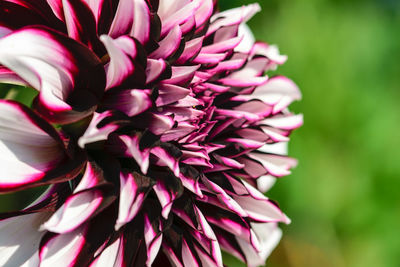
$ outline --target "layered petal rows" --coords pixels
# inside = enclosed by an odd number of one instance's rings
[[[287,59],[272,45],[255,41],[245,23],[261,8],[256,4],[219,12],[214,0],[34,0],[0,0],[0,82],[22,85],[36,89],[38,93],[29,107],[12,100],[0,100],[0,154],[2,167],[0,173],[0,192],[5,193],[48,184],[48,189],[33,203],[23,210],[0,214],[0,266],[120,266],[223,266],[222,249],[251,266],[262,265],[281,237],[278,222],[289,223],[289,219],[273,201],[264,196],[276,178],[288,175],[297,162],[286,156],[286,146],[291,132],[302,124],[302,116],[289,113],[288,106],[302,96],[294,82],[283,76],[267,77],[266,72],[274,70]]]

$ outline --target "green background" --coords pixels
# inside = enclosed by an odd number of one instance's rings
[[[399,90],[400,80],[400,0],[338,0],[265,0],[260,2],[262,9],[249,23],[257,39],[279,45],[281,52],[289,56],[288,62],[276,71],[293,79],[302,88],[303,100],[291,106],[292,110],[305,116],[304,126],[293,134],[290,146],[290,155],[299,159],[299,165],[290,176],[280,179],[267,195],[280,203],[281,207],[292,220],[292,225],[283,226],[284,237],[267,262],[268,267],[400,267],[400,161],[400,136],[398,132],[400,120]],[[30,194],[13,194],[0,196],[0,207],[2,211],[19,208],[39,190]],[[34,95],[29,89],[7,91],[3,88],[0,97],[15,98],[28,104]],[[253,2],[242,0],[220,0],[221,10]],[[226,263],[228,267],[244,266],[233,258],[226,256]]]
[[[400,117],[400,1],[324,0],[259,0],[262,10],[249,23],[257,39],[278,45],[282,53],[290,57],[277,71],[293,79],[302,90],[303,100],[292,105],[292,110],[304,114],[304,126],[293,133],[290,145],[290,155],[299,159],[299,164],[290,176],[280,179],[267,195],[277,201],[292,221],[291,225],[283,227],[284,237],[267,262],[268,267],[400,267],[400,139],[399,129]],[[253,2],[242,0],[220,0],[221,10]],[[228,261],[227,266],[243,266],[233,261]]]

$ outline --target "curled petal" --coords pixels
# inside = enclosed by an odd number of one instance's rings
[[[0,177],[0,191],[2,192],[14,190],[39,184],[44,184],[48,183],[50,179],[58,180],[59,179],[64,180],[72,178],[70,175],[77,175],[73,172],[68,175],[67,171],[73,171],[66,169],[62,170],[58,169],[70,161],[60,137],[53,127],[32,111],[23,105],[13,101],[0,100],[0,126],[2,129],[0,136],[1,161],[3,165]]]
[[[109,54],[110,62],[107,67],[107,82],[106,89],[119,86],[124,83],[137,84],[141,84],[143,81],[144,68],[140,66],[141,62],[138,58],[140,56],[141,51],[138,51],[138,46],[134,39],[127,36],[123,36],[116,39],[112,39],[112,38],[106,35],[101,35],[101,40],[104,44]]]
[[[240,52],[249,53],[252,48],[255,41],[255,38],[247,24],[244,23],[240,25],[238,31],[238,35],[243,37],[242,40],[239,45],[235,47],[235,51]]]
[[[159,42],[159,48],[150,54],[149,57],[155,59],[166,59],[172,55],[173,53],[177,51],[181,43],[182,34],[181,30],[179,26],[175,26],[162,41]]]
[[[146,4],[145,0],[122,0],[119,1],[115,16],[110,28],[108,35],[114,38],[124,35],[128,34],[136,38],[143,44],[148,41],[150,33],[150,11],[147,4]]]
[[[83,178],[74,191],[74,193],[66,199],[64,203],[52,216],[47,222],[43,224],[42,228],[55,233],[65,233],[74,230],[94,215],[104,200],[104,193],[99,187],[95,188],[94,187],[100,184],[103,179],[100,173],[94,170],[94,167],[88,162]]]
[[[118,137],[125,145],[127,149],[126,150],[126,154],[134,158],[139,166],[142,172],[142,173],[146,174],[149,166],[149,163],[150,149],[148,148],[141,149],[139,145],[140,140],[138,136],[136,135],[131,136],[123,135]]]
[[[180,171],[179,167],[179,163],[177,159],[169,153],[163,148],[159,147],[155,147],[151,149],[151,154],[155,155],[157,158],[157,160],[155,164],[161,166],[166,166],[173,172],[176,177],[179,177]]]
[[[48,233],[42,240],[39,251],[40,266],[50,267],[61,262],[67,266],[72,266],[78,259],[78,257],[85,243],[85,235],[87,231],[86,227],[81,227],[69,233],[56,235]]]
[[[256,13],[261,10],[259,4],[253,4],[249,5],[236,8],[217,13],[211,17],[211,23],[206,34],[206,37],[210,35],[219,29],[219,28],[234,25],[238,25],[248,20]]]
[[[166,84],[159,86],[159,95],[157,100],[156,101],[157,106],[161,106],[165,105],[170,104],[184,98],[185,97],[189,95],[190,91],[189,89],[174,85]]]
[[[134,22],[131,29],[130,35],[134,37],[139,40],[142,44],[144,44],[149,40],[150,34],[150,28],[151,24],[150,17],[150,11],[148,6],[145,0],[134,0]]]
[[[194,0],[194,2],[199,2],[198,7],[195,12],[195,17],[196,25],[198,28],[202,25],[209,20],[213,12],[214,6],[214,4],[212,0]]]
[[[245,256],[246,262],[249,267],[256,267],[264,264],[266,259],[272,251],[277,245],[282,236],[282,232],[275,223],[266,223],[264,224],[252,224],[252,226],[255,230],[257,236],[260,241],[260,246],[259,250],[254,249],[254,247],[250,244],[244,240],[236,237],[237,242],[239,245]]]
[[[78,145],[82,148],[84,148],[86,144],[93,143],[98,141],[107,140],[109,134],[116,130],[119,126],[116,124],[107,124],[101,127],[99,126],[102,121],[107,118],[111,117],[113,115],[111,111],[106,111],[102,113],[94,113],[91,121],[88,127],[84,133],[78,140]]]
[[[123,112],[129,116],[135,116],[145,111],[153,106],[153,102],[150,98],[150,94],[151,94],[150,90],[134,89],[129,89],[125,90],[119,90],[111,91],[111,90],[106,93],[105,98],[102,104],[103,108],[118,110]]]
[[[148,59],[147,63],[146,74],[146,84],[149,84],[154,82],[160,79],[166,71],[168,69],[167,67],[167,63],[162,59],[155,60],[153,59]]]
[[[3,83],[17,84],[18,85],[27,86],[28,84],[20,77],[14,72],[7,68],[3,66],[0,66],[0,82]]]
[[[256,153],[254,152],[249,154],[249,157],[260,162],[269,173],[274,176],[281,177],[279,176],[284,176],[290,174],[289,170],[297,165],[297,160],[284,156],[270,154],[264,153]]]
[[[272,117],[264,119],[261,123],[270,126],[280,129],[287,130],[291,130],[295,129],[299,127],[303,124],[303,115],[295,115],[290,114],[286,115],[276,115]]]
[[[92,216],[103,200],[102,193],[98,190],[87,190],[89,191],[80,192],[70,196],[65,202],[49,220],[44,224],[42,228],[55,233],[59,233],[64,234],[73,230],[80,226],[83,223],[91,216]]]
[[[63,11],[63,17],[67,28],[68,34],[71,38],[76,40],[82,43],[87,45],[95,51],[101,53],[100,42],[97,36],[96,29],[96,23],[95,18],[90,8],[86,5],[84,1],[78,0],[61,0]]]
[[[255,43],[250,53],[253,55],[261,55],[265,56],[271,60],[273,64],[273,66],[271,69],[274,69],[276,65],[274,65],[275,64],[281,65],[282,64],[287,60],[287,56],[285,55],[280,55],[278,47],[274,45],[269,45],[265,43],[262,43],[258,42],[256,43]]]
[[[149,216],[145,215],[144,218],[144,237],[147,249],[147,255],[146,266],[150,267],[155,259],[160,249],[162,242],[162,235],[163,237],[161,230],[163,229],[159,229],[161,224],[159,222],[155,223],[150,220]]]
[[[104,90],[104,71],[99,59],[86,47],[58,33],[52,31],[46,28],[36,27],[29,27],[12,33],[8,35],[0,40],[0,63],[12,70],[25,81],[36,89],[41,90],[35,105],[36,109],[51,122],[64,123],[70,123],[76,121],[85,117],[92,113]],[[79,69],[87,69],[84,75],[79,73]],[[27,42],[31,43],[28,47],[24,44]]]
[[[201,50],[204,38],[205,37],[199,37],[186,42],[184,51],[183,52],[180,56],[175,63],[178,64],[184,64],[191,60],[192,59],[197,56],[200,51]]]
[[[167,176],[161,173],[159,175],[160,177],[155,184],[153,189],[157,196],[161,205],[162,209],[161,215],[166,219],[167,219],[175,199],[179,197],[183,192],[183,188],[180,182],[175,177],[171,176]]]
[[[283,76],[277,76],[271,78],[264,84],[256,88],[256,89],[250,97],[257,98],[270,105],[273,105],[273,114],[280,112],[288,106],[292,101],[301,99],[301,95],[300,91],[295,83],[289,79]]]
[[[118,218],[115,227],[116,230],[120,229],[124,225],[133,219],[139,211],[146,196],[151,189],[152,185],[149,178],[141,175],[137,173],[128,173],[122,172],[120,176],[120,196]]]

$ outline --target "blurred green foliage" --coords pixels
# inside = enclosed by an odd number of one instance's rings
[[[278,45],[282,53],[289,56],[288,62],[277,71],[291,78],[302,88],[303,100],[292,105],[292,110],[305,116],[304,127],[293,133],[290,145],[290,155],[299,159],[299,164],[291,176],[280,179],[267,195],[278,202],[292,220],[292,225],[284,226],[284,237],[267,262],[268,267],[379,267],[396,267],[400,266],[400,163],[400,136],[399,132],[400,114],[400,53],[400,1],[328,0],[259,0],[263,12],[256,15],[249,23],[257,39]],[[253,2],[241,0],[220,0],[221,10]],[[226,266],[243,266],[232,260]]]
[[[283,226],[284,236],[280,244],[268,260],[267,267],[400,267],[400,174],[400,140],[398,123],[400,123],[400,67],[399,61],[400,41],[400,2],[395,0],[336,0],[265,0],[260,2],[262,9],[249,23],[257,39],[279,45],[281,52],[289,56],[288,62],[278,69],[278,73],[283,74],[293,79],[302,88],[303,100],[292,105],[292,110],[305,116],[305,125],[293,134],[290,146],[290,155],[299,159],[299,165],[290,176],[279,180],[268,196],[278,201],[283,209],[293,221],[290,226]],[[43,189],[31,190],[31,194],[9,194],[0,197],[1,210],[19,208]],[[27,89],[2,86],[1,97],[12,98],[28,104],[36,93]],[[245,0],[220,0],[221,10],[253,2]],[[236,260],[226,255],[226,265],[230,267],[243,266]]]

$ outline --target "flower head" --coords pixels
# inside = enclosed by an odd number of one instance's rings
[[[49,266],[53,263],[75,266],[222,266],[221,248],[252,266],[262,265],[281,235],[277,222],[290,222],[276,204],[262,194],[271,186],[274,179],[288,174],[297,161],[285,156],[285,146],[290,132],[301,125],[302,117],[288,112],[287,105],[301,97],[298,87],[284,76],[267,77],[264,72],[274,69],[286,60],[274,46],[254,41],[245,23],[260,9],[257,3],[219,13],[214,0],[114,0],[110,1],[70,0],[0,0],[0,82],[27,85],[39,91],[30,108],[13,100],[0,100],[0,154],[2,165],[0,173],[0,192],[9,192],[42,185],[49,185],[47,191],[26,209],[1,215],[0,265]]]

